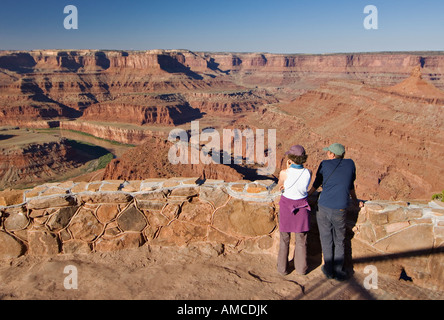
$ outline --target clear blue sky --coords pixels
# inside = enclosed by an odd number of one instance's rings
[[[270,1],[254,0],[180,0],[130,0],[126,1],[108,0],[1,0],[0,15],[0,50],[63,49],[109,49],[132,50],[169,49],[188,49],[196,51],[299,53],[369,52],[376,51],[415,51],[444,50],[444,0],[438,0],[348,0],[344,1],[324,0],[274,0]],[[375,5],[378,9],[378,30],[366,30],[363,25],[365,5]],[[67,15],[62,12],[66,5],[75,5],[78,10],[78,30],[66,30],[62,24]]]

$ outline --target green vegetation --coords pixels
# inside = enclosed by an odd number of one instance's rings
[[[444,202],[444,191],[443,189],[442,193],[435,194],[432,196],[432,200],[437,200],[443,202]]]
[[[98,160],[97,170],[103,169],[114,159],[114,155],[111,153],[109,153],[105,155],[100,157]]]
[[[80,131],[73,130],[69,129],[51,128],[48,128],[44,129],[36,129],[34,130],[40,133],[54,133],[57,131],[66,131],[78,134],[89,137],[95,138],[95,139],[107,142],[113,145],[120,146],[135,147],[135,145],[130,144],[126,144],[115,141],[102,138],[94,136],[94,135]]]
[[[89,160],[98,159],[98,165],[97,169],[105,168],[108,163],[114,158],[114,155],[104,148],[95,145],[90,143],[77,141],[75,140],[67,139],[67,144],[74,148],[77,152],[79,157]]]
[[[67,131],[79,134],[90,137],[110,143],[113,145],[121,146],[134,147],[137,145],[127,144],[122,143],[115,141],[106,139],[94,136],[94,135],[80,131],[73,130],[69,129],[70,130],[65,130]]]

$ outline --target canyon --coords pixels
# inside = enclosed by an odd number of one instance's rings
[[[358,171],[356,186],[359,196],[365,199],[429,199],[433,193],[440,192],[444,185],[437,178],[444,173],[442,165],[443,153],[444,56],[440,52],[327,54],[323,55],[295,54],[193,52],[186,50],[115,51],[82,50],[37,50],[25,52],[0,51],[0,125],[27,128],[59,128],[60,132],[83,132],[98,138],[135,146],[109,164],[103,174],[104,179],[134,179],[181,176],[202,176],[230,181],[242,179],[274,178],[281,167],[284,152],[293,144],[304,144],[310,156],[306,166],[314,171],[325,156],[321,149],[332,142],[341,142],[346,146],[347,156],[355,160]],[[167,163],[166,153],[172,144],[166,139],[173,128],[189,130],[190,121],[199,121],[202,128],[213,128],[221,132],[225,128],[275,129],[277,133],[277,152],[278,166],[274,176],[262,177],[255,175],[255,168],[244,165],[185,165],[173,166]],[[60,162],[75,161],[75,157]]]

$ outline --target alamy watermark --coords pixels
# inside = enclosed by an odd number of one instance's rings
[[[77,30],[78,28],[78,10],[76,6],[72,5],[68,5],[64,7],[64,14],[68,14],[64,19],[63,24],[64,28],[68,30],[73,29]]]
[[[373,30],[371,29],[377,30],[378,28],[378,9],[376,6],[372,5],[367,5],[364,9],[364,14],[368,14],[365,18],[363,24],[365,29],[368,30]]]
[[[364,13],[368,15],[364,19],[363,23],[365,30],[378,30],[378,8],[374,5],[367,5],[364,9]],[[68,15],[64,19],[63,24],[64,28],[68,30],[72,29],[77,30],[78,28],[78,8],[74,5],[66,5],[64,9],[63,13]]]
[[[363,284],[364,288],[368,290],[374,290],[378,289],[378,271],[376,266],[372,265],[367,265],[364,269],[364,273],[369,275],[365,277]]]
[[[76,266],[72,265],[67,265],[64,269],[63,274],[68,274],[64,279],[64,288],[68,290],[77,290],[78,288],[78,271]]]
[[[240,129],[223,129],[222,136],[218,131],[213,128],[206,128],[200,132],[199,121],[192,121],[191,126],[190,137],[186,130],[177,128],[170,131],[168,140],[175,143],[170,148],[168,155],[169,162],[172,164],[221,164],[250,165],[257,164],[261,166],[257,170],[257,175],[269,175],[274,173],[276,169],[276,129],[268,129],[267,148],[265,148],[265,129],[259,129],[253,130],[249,128],[241,131]]]
[[[374,5],[367,5],[364,9],[364,13],[368,15],[364,18],[363,25],[366,30],[378,30],[378,8]],[[68,15],[64,19],[63,24],[65,29],[70,30],[72,29],[77,30],[78,28],[78,8],[74,5],[66,5],[64,9],[63,13]]]

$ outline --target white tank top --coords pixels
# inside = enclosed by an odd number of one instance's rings
[[[311,179],[311,175],[308,169],[305,168],[301,169],[291,168],[291,167],[286,170],[287,178],[284,183],[284,191],[283,196],[289,199],[296,200],[306,198],[308,194],[307,190],[309,186]]]

